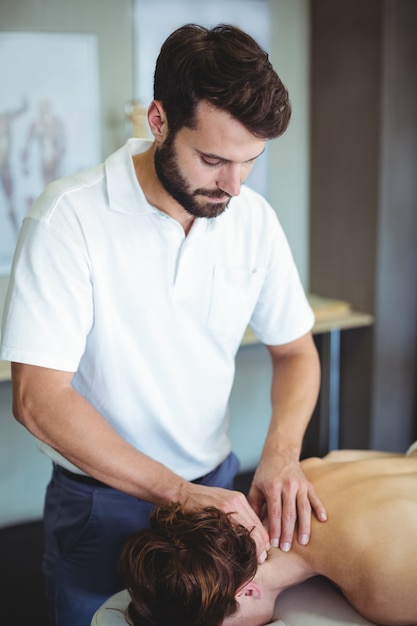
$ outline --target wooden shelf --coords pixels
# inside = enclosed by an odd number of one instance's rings
[[[0,360],[0,382],[10,380],[11,378],[11,366],[9,362],[7,361]]]
[[[347,301],[325,298],[311,294],[307,297],[315,315],[315,323],[313,327],[313,334],[327,333],[333,330],[342,330],[369,326],[373,324],[373,316],[367,313],[352,310],[351,306]],[[245,333],[241,344],[242,346],[253,345],[259,343],[252,329],[248,327]]]

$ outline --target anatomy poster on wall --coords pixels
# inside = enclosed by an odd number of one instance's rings
[[[38,33],[9,33],[0,33],[0,273],[5,274],[9,272],[17,237],[23,218],[32,204],[46,186],[52,181],[99,162],[101,156],[98,82],[97,41],[94,34]]]

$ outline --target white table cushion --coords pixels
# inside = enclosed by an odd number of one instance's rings
[[[367,620],[354,610],[339,591],[328,581],[320,577],[315,577],[303,583],[287,590],[280,595],[275,606],[273,626],[375,626],[375,624]],[[131,597],[125,589],[109,598],[95,614],[90,626],[127,626],[124,614]]]
[[[317,576],[303,583],[288,589],[279,596],[275,606],[274,617],[277,621],[271,622],[276,626],[284,624],[288,626],[361,626],[366,625],[375,626],[374,622],[370,622],[358,613],[347,601],[339,590],[327,580]]]
[[[91,626],[126,626],[127,623],[124,614],[130,601],[130,594],[126,589],[110,597],[97,611],[93,617],[91,624]]]

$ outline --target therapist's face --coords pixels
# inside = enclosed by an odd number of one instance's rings
[[[227,113],[204,102],[200,102],[196,110],[195,124],[193,128],[183,127],[175,134],[168,133],[164,141],[156,147],[154,161],[157,177],[164,188],[187,212],[195,217],[213,218],[224,212],[233,196],[239,195],[241,186],[249,174],[257,158],[264,151],[265,141],[254,136],[239,122]]]

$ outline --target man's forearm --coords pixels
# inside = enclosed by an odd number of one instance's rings
[[[271,391],[272,415],[264,450],[264,455],[280,455],[299,460],[303,438],[317,400],[320,383],[320,365],[316,349],[311,336],[307,335],[290,346],[287,351],[284,347],[277,348],[269,348],[272,360],[273,371]]]
[[[257,514],[262,515],[267,510],[271,544],[287,551],[291,548],[296,528],[299,542],[304,545],[308,543],[311,531],[311,513],[313,509],[319,519],[326,520],[326,512],[313,488],[304,475],[299,462],[303,438],[317,399],[320,380],[319,358],[310,334],[285,346],[269,347],[273,365],[272,395],[272,416],[269,429],[260,461],[255,473],[248,499]]]
[[[72,374],[38,367],[12,364],[13,393],[13,409],[16,419],[36,437],[53,448],[77,467],[93,477],[133,496],[156,504],[177,500],[184,489],[185,481],[161,464],[138,451],[120,436],[104,419],[89,402],[74,390],[71,385]]]
[[[178,502],[190,507],[216,506],[228,513],[233,513],[233,519],[251,529],[258,548],[258,555],[261,561],[266,558],[268,535],[242,493],[225,489],[195,484],[183,479],[163,465],[138,451],[121,437],[116,432],[93,407],[90,403],[73,389],[70,384],[72,376],[66,373],[36,367],[13,364],[12,371],[14,394],[14,412],[17,419],[35,436],[46,443],[83,471],[101,481],[132,496],[158,505],[169,501]]]

